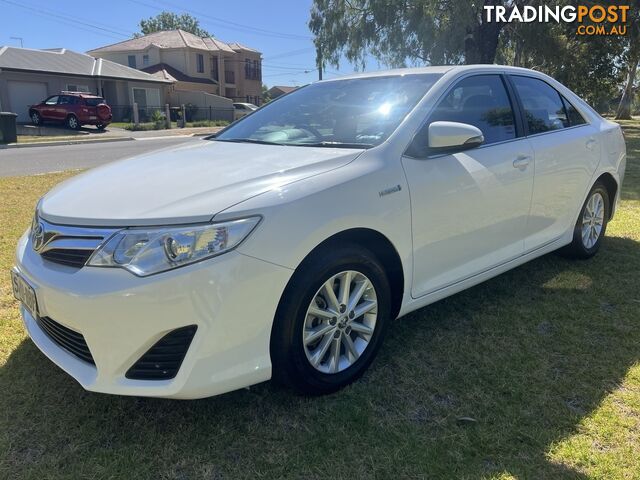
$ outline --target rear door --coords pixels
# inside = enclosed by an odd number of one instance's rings
[[[525,242],[525,251],[535,249],[560,239],[567,230],[573,226],[577,218],[577,214],[599,161],[600,153],[596,128],[588,123],[568,100],[550,85],[541,79],[518,75],[508,76],[521,103],[527,135],[535,153],[535,178],[531,209]]]
[[[519,256],[523,253],[524,237],[533,186],[533,152],[527,139],[520,135],[521,125],[502,76],[497,74],[468,76],[456,83],[438,103],[415,138],[402,160],[410,190],[414,252],[414,273],[412,295],[418,297],[466,279]],[[452,154],[430,155],[428,147],[428,125],[435,121],[451,121],[471,124],[481,129],[486,142],[479,147]]]

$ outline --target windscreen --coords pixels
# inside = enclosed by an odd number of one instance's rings
[[[280,98],[234,124],[216,137],[217,141],[227,141],[304,146],[323,146],[353,148],[368,148],[378,145],[387,139],[406,116],[439,78],[442,74],[410,74],[403,75],[349,79],[311,84]]]

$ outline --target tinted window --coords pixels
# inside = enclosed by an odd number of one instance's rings
[[[315,83],[299,89],[270,103],[229,127],[215,138],[216,141],[254,141],[303,146],[325,146],[351,148],[376,146],[386,140],[418,102],[441,76],[440,74],[411,74],[347,79]]]
[[[428,120],[416,136],[415,140],[407,152],[408,155],[419,157],[428,155],[428,127],[430,123],[437,121],[449,121],[469,124],[477,127],[482,131],[485,138],[484,144],[490,144],[515,138],[516,134],[514,114],[502,79],[497,75],[478,75],[461,80],[438,104]]]
[[[526,119],[529,134],[534,134],[561,129],[569,126],[569,122],[559,93],[544,81],[528,77],[518,76],[513,76],[512,80],[522,102]]]
[[[569,121],[571,126],[582,125],[587,123],[583,116],[579,113],[575,107],[563,96],[562,97]]]
[[[55,96],[51,97],[45,101],[45,104],[50,105],[56,105],[58,101],[58,96]]]
[[[100,97],[95,97],[97,98],[85,98],[85,104],[88,106],[96,106],[100,104],[105,103],[104,99]]]
[[[66,95],[63,95],[59,97],[58,104],[62,105],[71,104],[72,102],[72,97],[70,97]]]

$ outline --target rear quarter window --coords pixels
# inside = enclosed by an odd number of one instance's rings
[[[106,103],[103,98],[85,98],[85,105],[90,106],[96,106],[100,104]]]

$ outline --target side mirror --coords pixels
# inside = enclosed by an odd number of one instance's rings
[[[441,153],[461,151],[477,147],[484,142],[484,137],[481,130],[474,126],[464,123],[444,121],[437,121],[431,123],[428,128],[428,136],[429,148],[434,153]]]

